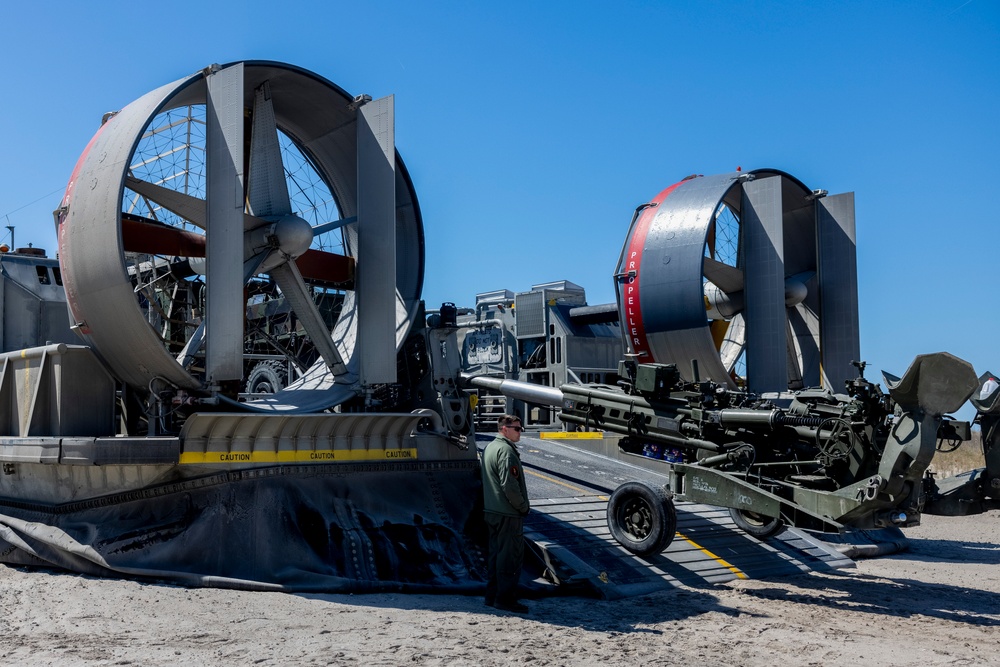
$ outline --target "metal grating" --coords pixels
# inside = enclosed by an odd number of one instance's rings
[[[517,339],[542,337],[546,336],[545,299],[545,294],[542,290],[538,292],[528,292],[515,295],[515,312],[517,320]]]
[[[742,578],[767,578],[811,571],[851,567],[855,564],[831,545],[820,541],[797,529],[789,528],[764,543],[737,529],[726,509],[691,503],[677,503],[678,526],[676,537],[662,554],[645,557],[635,556],[620,546],[611,535],[606,522],[607,499],[599,496],[532,500],[533,511],[525,521],[525,535],[573,571],[571,578],[587,579],[608,598],[638,595],[678,586],[702,587]]]

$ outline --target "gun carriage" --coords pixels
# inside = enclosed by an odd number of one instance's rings
[[[821,531],[919,525],[921,513],[958,515],[977,513],[1000,506],[1000,467],[994,445],[1000,391],[995,391],[982,418],[989,425],[984,437],[987,467],[940,481],[927,470],[937,448],[970,439],[970,424],[947,417],[981,387],[970,365],[947,353],[918,356],[902,378],[884,374],[888,392],[863,377],[864,364],[857,364],[861,373],[838,395],[820,387],[765,397],[708,381],[684,381],[674,365],[621,363],[622,387],[569,384],[554,388],[466,375],[465,381],[529,401],[561,406],[558,418],[569,425],[621,434],[619,457],[669,474],[668,488],[656,489],[633,481],[620,486],[610,498],[608,524],[619,543],[637,554],[661,552],[673,538],[676,521],[672,498],[728,507],[736,523],[746,532],[762,538],[775,534],[784,524]]]

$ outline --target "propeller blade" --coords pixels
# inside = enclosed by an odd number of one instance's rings
[[[270,275],[281,290],[318,352],[334,375],[340,375],[348,371],[331,337],[331,333],[318,310],[306,285],[294,262],[287,262],[270,270]]]
[[[728,265],[707,256],[703,258],[703,275],[724,292],[731,293],[742,291],[744,287],[744,280],[743,271],[736,267]]]
[[[748,332],[746,356],[748,388],[755,393],[787,390],[788,373],[783,241],[781,176],[773,176],[746,181],[743,185],[743,200],[741,208],[741,221],[746,250],[745,301],[744,316]]]
[[[183,218],[194,225],[203,229],[207,228],[206,221],[207,217],[206,201],[177,191],[134,178],[130,176],[125,179],[125,186],[141,195],[148,200],[157,204]],[[243,218],[244,229],[251,230],[270,223],[266,220],[244,213]],[[354,221],[356,219],[352,218],[325,224],[318,227],[334,226],[321,231],[329,231]]]
[[[244,112],[243,101],[244,65],[240,63],[211,73],[207,76],[206,147],[207,255],[206,296],[206,373],[209,384],[238,381],[243,378],[243,329],[246,305],[243,277],[244,273],[244,197],[243,178]]]
[[[122,235],[125,252],[140,253],[168,257],[203,258],[206,254],[206,243],[205,236],[170,226],[139,216],[122,213]],[[295,260],[302,277],[309,281],[351,290],[355,279],[356,261],[352,257],[311,249]],[[254,275],[268,256],[267,252],[257,254],[244,264],[244,276],[247,281]]]
[[[720,347],[720,357],[724,366],[728,372],[732,372],[744,350],[746,345],[746,328],[744,319],[742,314],[736,314],[730,322]]]
[[[252,256],[248,259],[244,261],[243,270],[244,284],[248,283],[259,271],[264,262],[272,253],[269,251],[264,251]]]
[[[140,180],[132,176],[127,176],[125,180],[126,187],[188,221],[194,225],[203,229],[207,228],[206,201],[159,185]]]
[[[860,360],[860,346],[854,192],[816,199],[816,219],[818,242],[818,290],[822,308],[820,337],[822,354],[822,385],[835,391],[841,391],[846,381],[854,378],[857,373],[850,362]]]
[[[170,226],[139,216],[122,213],[121,224],[123,249],[128,252],[175,257],[206,257],[206,241],[203,235]]]
[[[186,369],[189,369],[193,363],[204,342],[206,327],[206,322],[202,320],[187,342],[177,358],[177,363]]]
[[[365,104],[358,109],[357,135],[358,153],[358,272],[357,284],[359,315],[358,353],[360,357],[360,378],[362,384],[391,383],[396,382],[396,250],[394,112],[394,97],[388,96]]]
[[[312,281],[341,286],[348,289],[353,288],[356,269],[356,262],[352,257],[310,249],[295,260],[296,265],[304,278]]]
[[[251,215],[259,217],[290,215],[292,211],[282,159],[276,123],[268,81],[256,89],[253,110],[248,179],[248,202]]]

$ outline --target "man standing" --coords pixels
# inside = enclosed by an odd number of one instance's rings
[[[528,513],[530,507],[522,468],[516,444],[520,439],[522,428],[519,417],[504,414],[498,421],[499,435],[487,445],[483,454],[482,467],[485,519],[489,530],[488,579],[485,598],[486,604],[501,610],[522,613],[528,612],[528,607],[517,601],[517,587],[523,561],[523,519]]]

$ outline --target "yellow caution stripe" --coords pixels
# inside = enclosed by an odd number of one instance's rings
[[[603,432],[541,432],[538,436],[542,439],[601,439],[605,436]]]
[[[737,567],[705,548],[695,542],[681,533],[676,531],[676,537],[683,540],[719,564],[732,572],[740,579],[746,579],[749,577]]]
[[[258,451],[208,452],[181,452],[179,460],[179,464],[256,463],[286,463],[290,462],[305,463],[353,462],[362,461],[391,461],[414,460],[418,458],[416,448],[395,448],[384,450],[322,450],[267,452]]]

